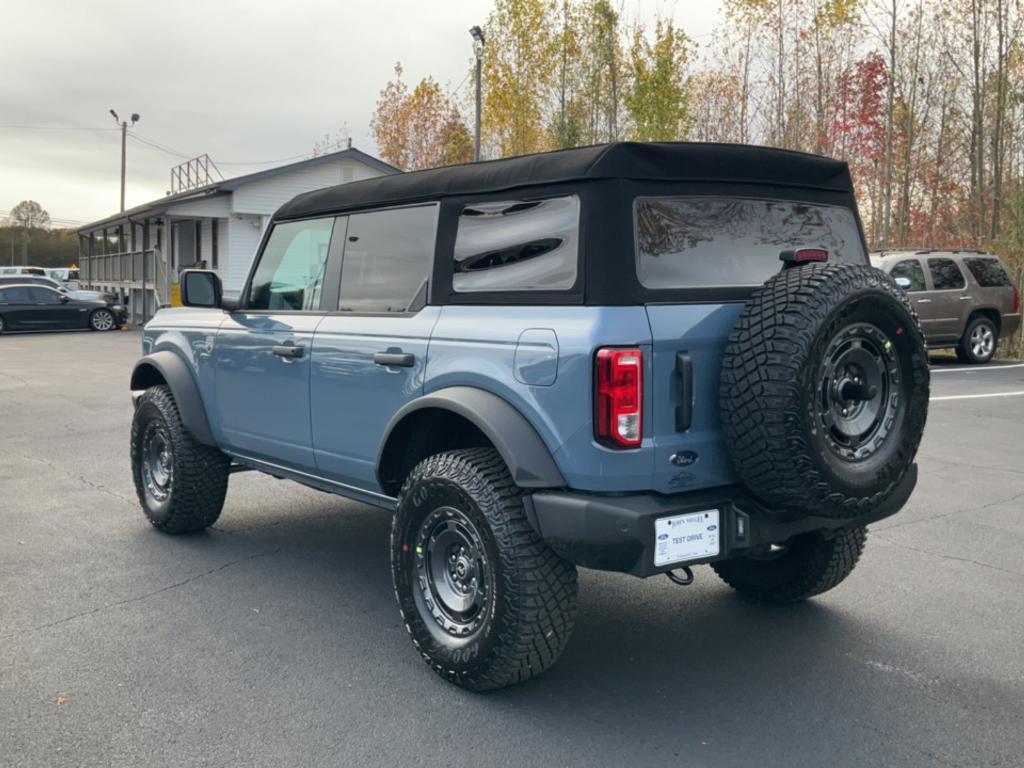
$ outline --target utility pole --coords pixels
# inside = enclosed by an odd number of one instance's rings
[[[121,175],[120,198],[120,209],[122,213],[125,209],[126,160],[126,139],[127,129],[129,125],[127,121],[121,121],[117,113],[114,109],[109,109],[110,113],[121,127]],[[131,125],[133,126],[139,121],[140,117],[136,112],[131,115]]]
[[[482,90],[482,57],[486,40],[483,31],[480,26],[474,26],[469,30],[474,42],[474,52],[476,57],[475,68],[475,102],[476,106],[475,115],[475,151],[474,158],[477,163],[481,158],[481,112]]]

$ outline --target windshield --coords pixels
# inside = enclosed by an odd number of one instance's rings
[[[638,278],[648,288],[673,288],[759,285],[781,269],[780,251],[802,247],[826,249],[829,263],[867,263],[867,257],[854,213],[846,207],[812,204],[795,201],[726,197],[661,197],[637,199],[635,207]]]

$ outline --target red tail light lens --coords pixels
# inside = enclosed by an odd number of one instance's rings
[[[639,348],[605,348],[598,350],[596,358],[596,412],[595,435],[598,441],[612,448],[623,449],[640,447],[642,440],[643,372],[643,354]]]
[[[1012,314],[1016,314],[1021,313],[1022,305],[1022,300],[1020,288],[1014,287],[1014,302],[1013,307]]]
[[[780,259],[785,262],[793,264],[798,264],[812,262],[827,262],[828,258],[828,251],[823,249],[807,248],[803,249],[782,251],[780,254]]]

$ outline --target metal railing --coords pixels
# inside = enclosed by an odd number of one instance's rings
[[[156,283],[160,286],[159,279],[166,279],[166,269],[159,270],[155,250],[151,249],[146,251],[136,251],[88,256],[81,256],[79,263],[81,280],[91,286],[96,283],[107,282],[141,283],[144,275],[148,284]],[[163,271],[163,276],[157,273]]]

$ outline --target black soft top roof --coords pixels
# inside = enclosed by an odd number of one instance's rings
[[[291,219],[352,209],[488,193],[562,182],[607,179],[702,182],[726,182],[798,187],[839,192],[853,192],[847,163],[807,153],[745,145],[702,143],[642,143],[620,142],[387,176],[349,183],[301,194],[278,210],[274,219]]]

